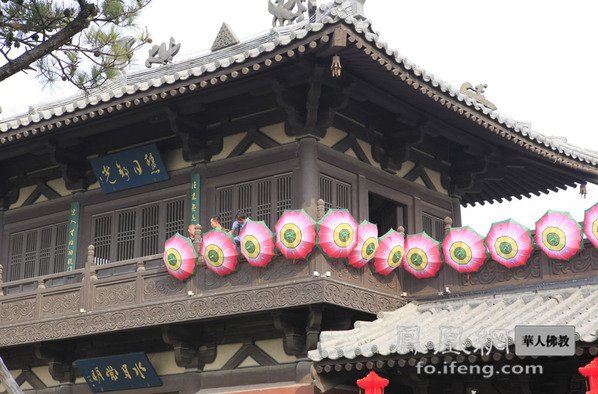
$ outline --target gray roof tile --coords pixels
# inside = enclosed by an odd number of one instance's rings
[[[513,343],[515,325],[575,325],[576,340],[590,343],[598,340],[598,285],[587,285],[578,287],[554,290],[532,291],[454,299],[422,303],[412,302],[392,312],[380,312],[376,321],[370,322],[358,321],[352,330],[321,332],[317,350],[310,351],[308,356],[312,361],[333,360],[341,358],[353,359],[360,356],[370,357],[377,355],[406,354],[410,353],[406,348],[398,346],[399,327],[416,328],[420,331],[415,350],[424,354],[433,349],[438,353],[445,349],[440,343],[440,334],[443,327],[458,327],[462,329],[460,340],[451,350],[459,351],[479,349],[491,339],[489,330],[508,330],[509,343]]]

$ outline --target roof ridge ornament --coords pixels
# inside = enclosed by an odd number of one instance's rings
[[[272,23],[273,27],[288,25],[294,22],[299,23],[305,19],[304,14],[308,9],[304,4],[306,0],[268,0],[268,11],[273,15],[273,19]],[[296,9],[296,11],[292,10]]]
[[[171,36],[168,49],[166,45],[165,41],[159,45],[154,45],[148,52],[149,55],[145,62],[145,66],[151,69],[153,62],[161,65],[165,65],[173,62],[173,57],[180,51],[181,44],[175,44],[175,39]]]
[[[365,19],[364,8],[364,6],[365,0],[351,0],[346,2],[350,4],[350,5],[352,9],[352,16],[358,19]]]
[[[235,34],[229,25],[224,21],[211,48],[212,52],[232,46],[240,43],[240,41]]]
[[[488,86],[487,84],[479,84],[475,86],[475,90],[471,83],[466,82],[461,85],[460,89],[460,93],[465,95],[473,99],[489,108],[493,110],[497,110],[497,107],[493,103],[486,99],[483,94],[485,90]]]

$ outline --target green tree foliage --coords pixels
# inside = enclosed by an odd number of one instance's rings
[[[84,90],[98,86],[114,76],[130,62],[134,51],[142,45],[151,41],[147,31],[138,29],[135,25],[135,20],[141,11],[152,0],[0,0],[0,81],[22,71],[34,70],[43,83],[52,83],[56,81],[67,81]]]

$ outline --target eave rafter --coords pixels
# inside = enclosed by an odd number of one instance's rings
[[[296,41],[278,51],[264,54],[234,67],[223,68],[194,77],[178,80],[169,86],[165,85],[145,91],[139,91],[132,95],[113,98],[107,102],[99,101],[94,104],[88,104],[83,110],[74,110],[70,113],[39,120],[7,132],[0,136],[0,147],[4,145],[17,142],[30,137],[46,133],[52,133],[91,121],[107,115],[113,115],[136,108],[140,108],[167,100],[197,94],[213,87],[250,77],[266,70],[289,62],[310,53],[322,43],[322,36],[315,36]],[[321,32],[321,34],[329,33],[331,29]]]

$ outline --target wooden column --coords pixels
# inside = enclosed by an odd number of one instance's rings
[[[462,225],[461,214],[460,201],[461,200],[457,197],[452,196],[452,211],[453,227],[461,227]]]
[[[317,142],[315,138],[309,137],[305,137],[298,141],[298,148],[299,168],[298,170],[299,180],[298,184],[299,188],[298,193],[299,203],[299,207],[304,209],[314,220],[317,216],[317,201],[319,198],[319,168],[317,164]]]
[[[357,202],[358,206],[357,215],[355,216],[359,223],[369,218],[369,210],[368,201],[369,201],[367,185],[367,180],[365,176],[360,173],[357,177]]]

